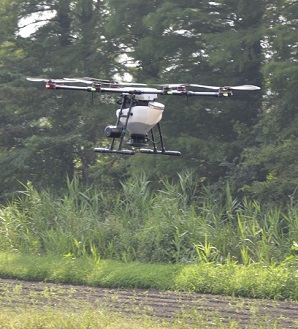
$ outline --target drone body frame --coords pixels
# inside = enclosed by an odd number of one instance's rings
[[[155,101],[158,97],[163,95],[182,96],[189,97],[194,96],[229,97],[233,95],[233,90],[259,90],[259,87],[251,85],[246,85],[230,87],[220,87],[192,84],[175,84],[153,85],[157,87],[150,87],[146,84],[132,83],[125,83],[111,82],[107,80],[97,79],[87,77],[83,78],[74,78],[54,79],[32,78],[28,77],[27,80],[32,81],[44,81],[46,89],[59,90],[85,91],[93,93],[114,93],[121,95],[121,103],[120,107],[116,112],[116,121],[115,125],[109,125],[105,128],[104,135],[112,140],[108,148],[94,148],[95,152],[111,154],[119,154],[134,155],[136,152],[134,148],[138,148],[140,153],[149,154],[157,154],[177,156],[182,154],[178,151],[174,151],[166,150],[162,133],[160,123],[164,109],[164,104]],[[186,86],[197,88],[205,88],[215,90],[213,91],[194,91],[188,90]],[[130,137],[126,144],[132,148],[123,148],[124,139],[128,132]],[[75,83],[91,84],[91,86],[85,86],[75,85]],[[150,141],[153,148],[147,148]],[[157,128],[158,138],[155,134],[155,128]],[[69,83],[73,85],[66,85]]]

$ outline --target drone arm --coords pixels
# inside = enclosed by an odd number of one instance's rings
[[[46,84],[45,88],[46,87],[48,89],[53,89],[58,90],[56,89],[70,90],[83,91],[87,91],[91,92],[92,91],[97,91],[95,90],[91,90],[96,88],[89,87],[71,86],[62,85],[56,84]]]
[[[64,90],[85,91],[90,92],[113,93],[132,95],[152,94],[159,95],[174,95],[190,97],[191,96],[213,96],[217,97],[224,96],[231,96],[233,92],[229,89],[224,89],[220,88],[216,91],[198,91],[180,90],[165,89],[161,90],[156,89],[152,90],[146,89],[122,88],[102,87],[100,84],[86,87],[84,86],[67,85],[55,82],[50,80],[46,83],[45,87],[48,89],[52,89],[56,90],[60,89]]]
[[[228,90],[230,91],[224,91],[220,90],[216,92],[192,92],[192,95],[197,96],[208,96],[225,97],[229,97],[233,95],[232,91]]]
[[[124,88],[104,88],[100,86],[89,86],[87,87],[70,85],[58,84],[52,82],[48,82],[45,86],[46,89],[50,89],[59,90],[57,89],[66,90],[84,91],[91,92],[111,93],[130,94],[134,95],[138,94],[142,94],[146,93],[147,94],[151,93],[152,94],[156,94],[156,92],[146,92],[142,90],[132,89],[128,90]]]
[[[230,96],[233,94],[229,91],[225,92],[223,92],[220,90],[215,92],[211,91],[200,92],[188,91],[180,91],[173,90],[169,91],[161,91],[157,92],[157,94],[162,95],[177,95],[190,97],[193,96],[206,96],[217,97],[226,96]]]
[[[218,92],[198,92],[188,91],[187,94],[187,96],[211,96],[215,97],[213,96],[218,97],[222,95]]]

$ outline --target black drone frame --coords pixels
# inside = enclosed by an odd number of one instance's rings
[[[163,88],[144,88],[137,89],[137,86],[148,86],[145,84],[132,83],[124,84],[110,81],[85,77],[86,78],[57,79],[51,80],[39,78],[29,78],[28,76],[27,80],[32,81],[41,81],[46,83],[45,88],[57,90],[57,89],[105,93],[117,93],[122,95],[121,107],[117,115],[116,126],[107,126],[105,130],[105,135],[112,139],[109,148],[95,148],[94,151],[101,153],[111,153],[133,155],[136,153],[134,149],[122,149],[122,147],[127,130],[129,119],[132,113],[132,109],[138,102],[135,95],[176,95],[188,97],[198,96],[228,97],[233,95],[232,90],[258,90],[261,88],[253,85],[248,85],[221,87],[193,84],[180,84],[158,85]],[[130,139],[126,144],[134,147],[138,147],[140,153],[151,154],[158,154],[178,156],[182,154],[178,151],[168,151],[165,147],[160,123],[158,122],[149,132],[152,138],[148,138],[148,134],[143,135],[131,134]],[[186,85],[192,87],[212,89],[214,91],[193,91],[187,90]],[[65,85],[65,83],[86,83],[92,85],[87,87],[72,85]],[[154,148],[150,149],[140,147],[147,146],[149,140]],[[154,132],[156,126],[159,138],[156,139]],[[133,86],[124,88],[121,86],[127,86],[129,85]],[[145,101],[147,106],[150,101]],[[116,147],[116,139],[119,141]]]
[[[94,152],[105,153],[110,153],[130,155],[134,155],[136,151],[132,149],[122,149],[123,142],[127,131],[127,127],[132,108],[135,103],[135,95],[149,94],[166,95],[176,95],[189,97],[192,96],[211,96],[216,97],[225,96],[227,97],[232,95],[232,90],[228,88],[220,88],[216,91],[212,91],[196,92],[187,90],[185,86],[181,85],[176,90],[172,90],[172,88],[164,85],[162,90],[155,90],[153,91],[149,90],[135,89],[127,90],[127,88],[120,88],[116,84],[107,88],[102,86],[100,83],[93,83],[91,87],[69,86],[55,82],[57,80],[49,80],[46,84],[46,89],[57,89],[107,93],[117,93],[122,94],[122,101],[120,110],[114,127],[108,126],[105,131],[106,136],[111,138],[111,142],[108,148],[94,148]],[[153,149],[141,148],[138,152],[146,154],[160,154],[165,155],[180,156],[182,152],[166,150],[164,142],[160,123],[158,122],[156,125],[158,135],[157,139],[153,127],[150,131],[151,139],[146,136],[145,140],[140,141],[139,145],[135,143],[131,143],[132,146],[146,146],[149,140],[152,144]],[[129,100],[129,105],[127,114],[123,113],[124,108],[127,108],[127,103]],[[121,118],[126,118],[124,125],[120,123]],[[116,145],[116,139],[119,140],[117,148]]]
[[[136,153],[135,150],[127,149],[122,149],[122,145],[127,131],[127,127],[132,108],[135,103],[135,95],[123,94],[121,106],[119,113],[117,117],[116,125],[113,127],[110,126],[106,127],[105,132],[106,136],[112,138],[109,148],[94,148],[94,152],[105,153],[111,153],[133,155]],[[156,125],[158,132],[159,140],[156,139],[153,127],[150,131],[151,139],[146,136],[139,138],[139,141],[137,136],[132,136],[135,142],[131,143],[129,142],[126,144],[134,146],[146,146],[149,139],[152,143],[153,149],[145,149],[141,148],[139,151],[140,153],[153,154],[160,154],[167,155],[180,156],[182,152],[176,151],[170,151],[165,149],[160,123],[158,122]],[[126,114],[123,113],[124,108],[127,108],[127,101],[129,101],[129,105],[128,110]],[[121,118],[125,118],[125,124],[120,124]],[[118,147],[115,148],[116,139],[119,139]],[[160,149],[158,149],[158,145],[160,142]]]

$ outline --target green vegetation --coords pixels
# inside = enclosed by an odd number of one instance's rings
[[[247,1],[231,0],[205,1],[201,0],[175,1],[166,0],[139,2],[132,0],[113,0],[103,1],[85,0],[41,1],[2,0],[0,12],[0,100],[0,199],[2,203],[11,198],[19,187],[18,182],[31,181],[38,190],[51,190],[58,194],[66,186],[65,175],[71,179],[76,176],[85,183],[100,185],[110,194],[119,188],[119,183],[144,170],[155,184],[167,177],[172,179],[185,168],[195,170],[200,181],[215,188],[228,183],[234,195],[256,199],[263,204],[269,201],[285,204],[298,186],[297,150],[297,2],[293,0],[253,0]],[[93,152],[94,146],[107,146],[109,142],[103,135],[104,127],[115,122],[116,98],[110,95],[93,95],[71,91],[55,91],[43,90],[41,85],[34,85],[25,80],[25,76],[42,76],[46,78],[88,76],[112,80],[116,72],[121,76],[128,72],[136,82],[161,83],[196,83],[220,85],[256,84],[263,88],[259,93],[235,92],[234,98],[224,99],[192,97],[187,100],[179,97],[161,97],[166,106],[162,125],[167,148],[181,150],[183,155],[179,158],[141,156],[127,157],[98,155]],[[25,34],[27,24],[32,27],[31,34]]]
[[[192,303],[184,304],[180,297],[188,298],[186,294],[171,294],[172,303],[166,293],[152,296],[147,300],[147,291],[140,292],[134,296],[135,290],[128,298],[124,297],[125,305],[117,306],[117,302],[121,299],[121,293],[114,290],[112,294],[98,289],[42,283],[32,284],[25,282],[14,283],[6,281],[1,283],[0,314],[0,329],[39,329],[43,328],[70,329],[127,328],[131,329],[136,328],[144,329],[148,328],[159,329],[174,328],[178,329],[187,328],[208,328],[231,329],[237,329],[245,323],[245,329],[261,329],[284,328],[283,323],[295,325],[295,319],[290,319],[272,313],[278,303],[274,302],[266,305],[271,307],[270,315],[265,311],[260,302],[252,300],[245,301],[235,298],[226,299],[229,303],[221,303],[220,309],[208,308],[202,312],[192,307]],[[226,313],[236,308],[239,313],[244,312],[240,318],[232,319]],[[206,305],[206,300],[202,298],[195,302],[198,307]],[[160,311],[160,307],[171,319],[163,317]],[[164,303],[164,298],[170,300],[164,308],[159,303]]]
[[[45,328],[59,328],[63,329],[70,328],[108,328],[111,324],[110,328],[126,328],[120,326],[121,322],[120,317],[115,316],[113,319],[112,316],[102,312],[94,313],[87,309],[81,310],[72,310],[69,308],[63,310],[49,307],[41,309],[36,308],[31,306],[22,308],[18,307],[14,309],[11,307],[4,306],[0,315],[0,328],[11,328],[9,329],[18,328],[30,329]],[[130,327],[134,328],[136,327],[132,326]],[[134,321],[132,321],[131,326]]]
[[[222,264],[206,263],[200,263],[187,265],[177,264],[145,264],[137,262],[124,263],[119,261],[92,259],[86,255],[79,258],[71,258],[60,256],[38,256],[8,253],[1,252],[0,257],[0,277],[15,279],[86,285],[100,287],[153,289],[198,292],[235,296],[277,299],[298,300],[297,260],[277,265],[267,266],[259,263],[243,266],[233,263]]]
[[[1,312],[0,317],[0,329],[16,329],[20,328],[25,329],[38,329],[42,328],[69,329],[77,328],[84,329],[144,329],[149,328],[153,329],[174,328],[190,328],[192,327],[181,325],[174,325],[170,323],[156,321],[144,318],[140,319],[129,316],[117,315],[107,311],[95,312],[88,309],[70,310],[66,309],[62,310],[50,308],[42,309],[43,310],[30,308],[28,309],[17,309],[17,313],[16,311],[4,309],[5,312]]]
[[[195,310],[187,309],[176,315],[171,320],[160,317],[149,316],[146,312],[146,302],[143,300],[142,302],[138,301],[138,311],[134,310],[136,306],[134,302],[130,305],[123,306],[123,312],[115,311],[110,307],[108,308],[105,302],[99,299],[93,298],[91,302],[87,299],[92,297],[92,293],[88,292],[84,295],[85,299],[80,298],[77,300],[73,297],[76,292],[75,288],[65,289],[59,291],[59,287],[53,288],[53,286],[43,285],[38,292],[33,290],[28,295],[24,294],[22,283],[11,288],[4,283],[2,287],[0,305],[1,305],[0,324],[0,329],[38,329],[42,328],[69,329],[90,329],[111,328],[116,329],[120,328],[135,329],[133,328],[144,329],[148,328],[157,329],[161,329],[172,328],[176,329],[189,328],[202,328],[206,329],[211,328],[227,329],[235,329],[239,328],[237,320],[223,320],[218,312],[210,309],[208,314],[201,314]],[[239,310],[250,308],[253,314],[251,319],[247,318],[245,327],[249,329],[265,329],[280,328],[279,324],[282,323],[279,319],[268,319],[268,315],[262,313],[258,314],[259,304],[241,305],[241,301],[235,306]],[[118,296],[115,294],[110,301],[117,300]]]
[[[153,320],[148,317],[144,316],[142,318],[116,314],[107,311],[93,312],[88,309],[84,309],[74,311],[68,310],[59,310],[50,308],[41,310],[37,309],[32,312],[32,308],[19,310],[18,313],[11,310],[4,309],[5,312],[0,314],[0,329],[38,329],[42,328],[46,329],[50,328],[61,329],[71,329],[75,328],[84,329],[166,329],[179,329],[214,328],[214,324],[211,324],[198,315],[193,317],[194,325],[187,323],[182,320],[172,323],[168,321]],[[225,324],[221,323],[220,319],[214,319],[218,329],[237,329],[237,323]],[[256,327],[262,329],[268,328],[269,329],[276,327],[262,325]],[[256,328],[255,324],[247,328]]]
[[[269,265],[285,261],[297,253],[298,206],[292,199],[286,208],[265,205],[245,199],[241,200],[233,198],[228,185],[222,193],[222,199],[210,189],[198,190],[196,175],[191,171],[179,175],[179,182],[160,181],[160,189],[153,189],[145,175],[136,176],[122,184],[122,188],[112,196],[105,193],[97,186],[85,187],[76,179],[68,182],[68,189],[61,196],[45,191],[39,192],[28,182],[25,191],[21,193],[8,204],[0,209],[0,250],[15,251],[22,253],[64,255],[75,258],[86,255],[127,262],[131,261],[169,263],[218,262],[223,264],[231,261],[246,265],[257,262]]]
[[[174,289],[259,297],[297,300],[298,209],[297,196],[298,177],[297,162],[297,58],[297,0],[253,0],[183,1],[88,0],[38,1],[2,0],[0,8],[0,189],[0,276],[6,277],[105,286]],[[183,157],[173,158],[136,155],[132,157],[98,155],[93,152],[94,145],[106,146],[108,142],[102,133],[106,125],[114,123],[117,104],[114,96],[44,90],[27,82],[25,76],[42,76],[46,78],[87,76],[113,80],[116,73],[123,77],[128,72],[136,82],[161,83],[196,83],[220,85],[256,84],[263,88],[257,93],[235,92],[234,98],[224,99],[184,98],[164,97],[161,101],[167,106],[162,124],[167,148],[182,150]],[[35,319],[13,318],[24,323],[33,321],[37,327],[48,321],[52,310],[44,320],[37,311]],[[0,314],[0,328],[10,315]],[[26,24],[34,28],[29,35],[24,34]],[[89,320],[87,311],[86,318],[81,317],[83,327]],[[17,327],[16,323],[10,322],[12,328]]]
[[[0,329],[14,329],[18,328],[27,329],[53,328],[58,329],[91,329],[110,328],[117,329],[128,328],[126,329],[137,328],[145,329],[148,328],[187,328],[187,326],[180,323],[173,323],[141,314],[136,314],[128,306],[125,313],[120,314],[108,308],[104,301],[99,299],[87,300],[91,293],[84,295],[85,299],[81,298],[77,300],[73,297],[74,289],[63,290],[63,291],[44,285],[39,293],[32,290],[29,296],[23,293],[22,283],[12,288],[8,286],[4,283],[2,287],[0,305],[1,305],[0,324]],[[204,323],[199,317],[197,323]],[[219,328],[228,328],[222,326]],[[118,297],[114,296],[115,300]]]
[[[214,200],[211,192],[207,190],[203,194],[196,192],[196,180],[191,172],[179,175],[179,184],[162,181],[162,190],[152,191],[144,174],[141,178],[135,177],[123,185],[121,191],[112,199],[108,199],[96,188],[83,188],[76,179],[68,183],[68,191],[60,197],[44,191],[40,194],[31,184],[27,185],[26,191],[6,206],[2,207],[0,213],[1,255],[0,276],[30,280],[40,280],[100,286],[170,289],[267,298],[288,299],[298,300],[297,271],[298,264],[296,239],[298,210],[294,203],[290,205],[287,211],[272,207],[264,210],[259,203],[245,200],[241,202],[233,199],[227,186],[224,200]]]

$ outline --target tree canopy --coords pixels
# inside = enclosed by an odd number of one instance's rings
[[[136,0],[79,0],[13,1],[1,0],[0,18],[0,119],[0,194],[2,199],[20,188],[20,182],[32,181],[39,188],[60,190],[65,185],[65,178],[77,175],[85,182],[107,185],[112,189],[131,175],[145,170],[150,178],[157,181],[161,177],[173,178],[177,172],[187,169],[196,171],[199,183],[217,185],[229,183],[234,192],[266,200],[285,200],[295,192],[298,184],[297,155],[297,32],[298,2],[294,0],[250,0],[187,1],[149,0],[145,2]],[[113,97],[103,95],[91,98],[89,94],[59,91],[52,93],[26,81],[25,76],[40,76],[50,78],[84,76],[91,76],[105,79],[124,75],[126,72],[137,82],[158,83],[162,82],[194,83],[222,85],[255,84],[262,87],[261,93],[235,92],[234,98],[218,99],[191,98],[187,100],[168,97],[161,100],[166,106],[162,126],[168,148],[182,151],[183,157],[173,158],[138,155],[133,157],[97,155],[93,153],[93,146],[108,144],[102,133],[105,126],[114,122],[117,105]],[[31,33],[24,35],[25,28],[32,27]]]

